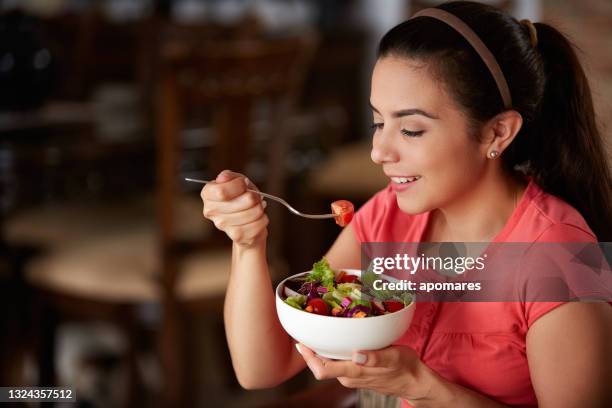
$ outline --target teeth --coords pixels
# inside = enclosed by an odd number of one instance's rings
[[[411,177],[391,177],[391,180],[395,183],[401,184],[418,180],[421,177],[419,176],[415,176]]]

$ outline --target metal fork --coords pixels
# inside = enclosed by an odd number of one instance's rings
[[[326,219],[333,218],[337,215],[333,214],[306,214],[299,211],[294,208],[283,199],[279,197],[269,194],[253,189],[247,189],[247,191],[252,192],[264,197],[278,202],[285,206],[290,211],[296,215],[306,218],[313,219]],[[189,178],[185,178],[186,181],[191,182],[202,184],[207,184],[213,182],[211,181]]]

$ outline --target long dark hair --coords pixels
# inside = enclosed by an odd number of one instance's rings
[[[537,34],[537,46],[532,46],[528,26],[502,11],[493,7],[469,1],[456,1],[436,7],[459,17],[479,36],[497,60],[508,83],[513,101],[512,109],[523,115],[523,127],[502,156],[503,165],[508,172],[520,167],[545,191],[561,198],[580,212],[600,241],[612,241],[612,179],[606,159],[604,144],[597,126],[589,84],[571,43],[558,30],[544,23],[535,23]],[[432,73],[442,82],[469,118],[471,133],[477,137],[482,124],[505,110],[500,94],[492,76],[483,61],[465,39],[447,24],[429,17],[418,17],[400,24],[389,31],[381,40],[378,51],[378,59],[387,56],[409,57],[428,63]]]

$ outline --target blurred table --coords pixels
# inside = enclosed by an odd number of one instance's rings
[[[94,112],[91,104],[82,102],[53,102],[37,110],[28,112],[0,112],[0,140],[18,136],[21,132],[35,130],[43,130],[45,131],[66,129],[93,130],[93,119]]]

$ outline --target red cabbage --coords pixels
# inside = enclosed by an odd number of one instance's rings
[[[371,314],[371,308],[364,305],[356,305],[346,312],[345,316],[347,317],[351,317],[356,313],[360,311],[364,312],[368,316],[372,315]]]
[[[319,298],[319,296],[317,292],[318,283],[313,281],[314,282],[308,282],[304,283],[298,291],[299,293],[307,296],[307,301],[309,301],[315,298]]]
[[[342,300],[341,305],[344,309],[352,303],[352,299],[350,297],[346,297]]]

